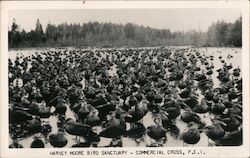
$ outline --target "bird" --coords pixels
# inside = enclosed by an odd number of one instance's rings
[[[79,119],[84,120],[85,120],[88,115],[89,115],[90,111],[90,110],[92,106],[88,104],[82,104],[81,108],[77,111],[77,115]]]
[[[140,120],[146,115],[147,111],[147,107],[143,106],[136,105],[133,109],[128,112],[129,116],[128,114],[125,118],[125,121],[129,123],[134,123]],[[143,105],[145,105],[144,103]]]
[[[170,102],[164,104],[162,109],[168,113],[170,119],[174,119],[178,117],[180,114],[181,109],[180,105],[176,99],[173,99],[175,100],[171,100]]]
[[[214,120],[213,122],[214,122],[213,124],[205,127],[205,132],[208,138],[208,144],[210,147],[211,143],[209,143],[209,139],[210,139],[216,142],[217,141],[221,139],[225,134],[225,132],[223,128],[220,126],[224,124],[224,125],[226,124],[218,120]]]
[[[99,113],[97,109],[92,109],[92,111],[88,114],[87,118],[86,116],[85,124],[90,126],[91,127],[100,125],[101,121],[98,115],[98,113]]]
[[[50,107],[49,107],[44,104],[39,108],[38,112],[38,116],[40,116],[40,118],[49,118],[51,116]]]
[[[188,111],[186,111],[181,114],[181,120],[187,123],[193,122],[198,123],[202,122],[201,121],[201,118],[194,112],[190,110]]]
[[[19,143],[17,138],[13,138],[12,141],[13,141],[12,144],[9,145],[9,148],[23,148],[23,145]]]
[[[59,97],[57,103],[55,107],[56,108],[55,113],[61,114],[65,114],[65,113],[67,110],[67,106],[65,104],[65,100],[60,97],[60,99]]]
[[[242,127],[241,129],[232,131],[233,132],[229,132],[229,133],[224,135],[221,139],[219,139],[217,143],[218,145],[227,146],[238,146],[242,145],[243,141],[242,136],[243,132],[242,134]]]
[[[190,122],[189,124],[188,122],[188,127],[186,129],[182,134],[182,138],[184,143],[191,144],[193,145],[199,142],[200,138],[200,133],[197,127],[196,127],[194,122]]]
[[[42,129],[41,121],[40,118],[38,118],[37,116],[32,119],[33,120],[28,121],[27,128],[29,133],[32,134],[39,133]]]
[[[91,133],[92,133],[91,127],[87,125],[80,122],[75,122],[72,118],[68,118],[66,121],[66,123],[65,127],[64,127],[67,133],[72,135],[76,136],[76,140],[79,145],[80,142],[80,137],[85,137],[85,138]]]
[[[200,114],[204,113],[207,113],[209,109],[209,106],[207,105],[207,101],[204,97],[201,101],[201,103],[196,105],[193,109],[193,111],[195,111],[197,113],[202,113]]]
[[[223,129],[228,132],[231,132],[235,130],[238,130],[239,126],[240,128],[242,118],[236,114],[231,114],[231,115],[225,118],[220,119],[226,124],[222,126]]]
[[[30,146],[32,148],[44,148],[45,146],[44,142],[38,137],[36,136],[32,138],[34,139],[32,142]]]
[[[61,148],[67,145],[68,141],[66,137],[65,138],[65,133],[64,129],[60,128],[59,128],[57,133],[56,133],[49,135],[49,141],[51,145],[55,148],[56,147]]]
[[[117,116],[116,115],[115,112],[111,112],[111,114],[107,116],[108,118],[108,122],[107,126],[104,130],[100,132],[99,136],[101,137],[110,138],[118,138],[123,135],[126,131],[126,125],[125,120],[124,122],[122,115],[119,119],[115,117]]]
[[[154,119],[155,125],[150,125],[152,126],[147,127],[146,132],[149,137],[153,139],[157,142],[157,145],[159,145],[161,139],[165,139],[166,141],[167,137],[166,134],[167,130],[162,126],[162,121],[160,117],[157,117]]]

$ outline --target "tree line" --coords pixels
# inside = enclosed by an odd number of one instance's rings
[[[35,29],[27,32],[18,25],[14,19],[11,27],[8,32],[9,40],[9,48],[32,47],[54,47],[79,46],[112,47],[117,47],[126,46],[131,47],[154,46],[179,46],[184,45],[218,47],[242,47],[242,18],[240,17],[233,23],[227,23],[223,21],[218,21],[210,26],[206,32],[197,31],[193,30],[185,32],[172,32],[168,29],[157,29],[142,25],[140,26],[132,23],[122,24],[109,23],[91,22],[80,24],[71,24],[63,23],[59,25],[56,25],[49,23],[44,30],[38,18]]]

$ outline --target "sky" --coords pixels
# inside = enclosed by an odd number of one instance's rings
[[[207,31],[208,27],[214,22],[217,22],[218,20],[222,20],[226,22],[233,22],[241,16],[241,10],[236,8],[235,9],[217,8],[212,8],[183,9],[179,9],[173,8],[175,9],[96,9],[74,10],[10,10],[8,14],[8,27],[10,28],[14,18],[19,26],[26,31],[30,31],[31,29],[35,29],[35,25],[38,18],[43,26],[44,31],[48,23],[57,25],[63,23],[67,22],[68,24],[73,23],[80,23],[80,24],[92,21],[105,22],[109,22],[121,24],[125,24],[129,22],[134,23],[140,25],[149,26],[153,28],[164,29],[169,29],[172,31],[185,31],[194,30]]]

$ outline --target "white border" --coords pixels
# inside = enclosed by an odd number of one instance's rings
[[[195,150],[199,151],[201,150],[207,154],[201,155],[177,155],[171,154],[162,156],[157,154],[156,157],[250,157],[249,140],[249,1],[231,1],[227,2],[223,1],[179,1],[175,2],[171,1],[98,1],[88,1],[83,5],[82,1],[40,1],[1,1],[1,8],[1,56],[0,60],[1,66],[1,80],[0,84],[1,94],[1,110],[1,147],[0,156],[1,158],[18,157],[23,157],[28,158],[33,157],[37,158],[52,157],[89,157],[85,155],[73,156],[68,154],[65,156],[51,156],[49,151],[67,151],[68,153],[71,151],[82,151],[86,152],[92,150],[98,150],[99,152],[103,150],[125,150],[135,152],[138,148],[134,147],[124,148],[81,148],[45,149],[8,149],[8,120],[8,96],[8,55],[8,42],[7,37],[8,33],[8,10],[13,9],[117,9],[122,8],[130,9],[135,8],[139,9],[144,8],[207,8],[242,8],[243,32],[242,64],[243,88],[243,146],[235,147],[175,147],[153,148],[140,147],[141,150],[147,149],[162,150],[168,151],[169,150],[181,150],[186,153],[189,150]],[[142,155],[131,155],[129,154],[125,157],[155,157],[153,155],[144,156]],[[96,156],[88,156],[91,157],[103,157],[102,155]],[[109,157],[120,157],[118,156],[106,156]]]

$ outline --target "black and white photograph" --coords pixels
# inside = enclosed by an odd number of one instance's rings
[[[248,79],[249,72],[243,64],[245,50],[243,48],[243,11],[241,7],[160,8],[96,8],[22,9],[11,9],[7,11],[7,52],[3,52],[6,56],[7,69],[6,84],[8,88],[6,92],[8,103],[0,106],[6,106],[6,121],[8,142],[0,145],[11,150],[15,148],[22,148],[31,150],[46,148],[53,149],[58,148],[125,149],[134,148],[138,149],[135,154],[144,154],[148,152],[139,148],[157,150],[157,154],[164,154],[169,147],[187,147],[191,149],[199,147],[217,148],[242,147],[248,140],[243,138],[243,134],[248,128],[243,123],[245,109],[249,113],[244,94],[246,90],[243,86]]]

